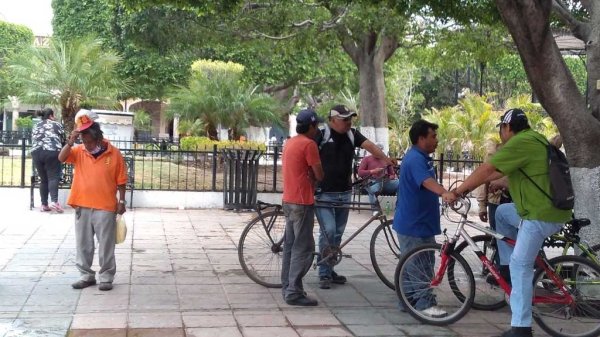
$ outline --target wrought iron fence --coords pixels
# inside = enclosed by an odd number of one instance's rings
[[[120,151],[134,163],[134,189],[139,190],[207,191],[223,191],[224,158],[219,148],[215,145],[210,149],[204,149],[193,151],[181,150],[177,142],[171,142],[165,147],[157,146],[156,142],[144,142],[128,141],[127,147],[122,145],[126,141],[121,141]],[[32,168],[32,161],[29,152],[30,144],[22,139],[16,144],[0,144],[0,187],[29,187]],[[257,186],[258,192],[282,192],[283,185],[281,159],[283,146],[278,143],[271,143],[266,148],[259,162]],[[482,161],[474,159],[466,159],[440,155],[434,160],[439,182],[447,187],[458,181],[464,180]],[[354,159],[357,163],[363,158],[357,157]]]

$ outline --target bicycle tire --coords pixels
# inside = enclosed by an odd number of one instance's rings
[[[281,288],[281,275],[283,248],[283,241],[285,230],[285,217],[283,211],[279,210],[264,213],[250,221],[241,234],[238,246],[238,258],[241,266],[246,275],[255,282],[263,286],[270,288]],[[268,233],[261,219],[265,220],[264,224],[269,225],[272,220],[272,225]]]
[[[455,252],[463,257],[469,265],[473,273],[475,284],[475,295],[472,307],[478,310],[491,311],[499,309],[506,306],[505,295],[504,290],[499,286],[492,285],[486,282],[489,271],[483,264],[479,258],[471,249],[467,242],[463,241],[455,248]],[[493,263],[498,253],[497,248],[493,242],[493,237],[490,235],[476,235],[471,238],[478,246],[486,257]],[[448,274],[453,273],[453,268],[448,267]],[[470,251],[464,252],[465,248]]]
[[[454,323],[463,317],[470,310],[475,294],[475,286],[472,272],[468,264],[463,257],[453,252],[449,256],[448,265],[453,264],[454,273],[451,281],[446,269],[440,286],[430,287],[431,280],[438,271],[441,254],[441,244],[425,244],[401,255],[395,274],[395,289],[401,304],[410,315],[419,321],[428,324],[440,326]],[[435,298],[435,306],[444,311],[447,315],[430,316],[424,311],[415,307],[424,295]],[[467,295],[460,301],[455,293],[458,285],[466,287],[458,292]],[[415,299],[415,294],[419,294],[419,299]],[[429,267],[433,263],[433,271]],[[462,271],[458,272],[459,266]]]
[[[564,255],[551,259],[547,262],[553,270],[561,270],[556,274],[563,279],[566,286],[574,297],[575,303],[571,305],[555,303],[535,303],[533,318],[540,327],[549,334],[556,337],[595,337],[600,335],[600,266],[583,257],[570,255]],[[543,269],[538,269],[534,275],[534,296],[542,296],[552,294],[561,294],[556,285],[552,282]],[[544,284],[551,283],[551,287]]]
[[[382,282],[388,287],[393,290],[395,289],[394,282],[394,275],[396,267],[400,257],[399,244],[393,231],[392,227],[393,221],[389,220],[384,223],[381,223],[374,231],[370,241],[370,258],[375,272]]]
[[[591,247],[590,248],[590,253],[594,254],[594,259],[583,252],[578,255],[589,259],[591,259],[589,260],[600,266],[600,244],[596,244]]]

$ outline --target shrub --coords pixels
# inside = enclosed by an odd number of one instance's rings
[[[260,142],[246,141],[242,142],[238,141],[232,141],[228,140],[220,141],[211,140],[207,137],[185,137],[180,140],[180,146],[181,150],[190,151],[212,151],[215,144],[218,150],[229,148],[230,149],[238,149],[259,150],[266,151],[266,145]]]

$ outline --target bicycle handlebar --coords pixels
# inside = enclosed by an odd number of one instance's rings
[[[460,197],[453,203],[444,203],[444,207],[448,207],[454,211],[462,216],[466,217],[471,207],[471,202],[469,198],[465,197]]]

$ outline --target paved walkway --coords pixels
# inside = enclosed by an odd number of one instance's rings
[[[424,326],[396,308],[396,294],[382,284],[372,270],[368,253],[368,244],[373,227],[360,234],[343,252],[353,257],[342,261],[336,270],[350,279],[348,284],[327,290],[318,289],[315,270],[311,270],[306,279],[308,292],[319,300],[319,307],[301,308],[288,306],[282,300],[279,289],[267,289],[254,283],[246,277],[239,266],[236,247],[239,235],[252,213],[236,213],[213,209],[197,210],[137,209],[126,214],[129,232],[126,242],[117,246],[117,271],[114,290],[102,293],[95,287],[75,291],[69,285],[79,277],[74,265],[73,209],[63,214],[50,214],[22,209],[3,211],[0,226],[0,336],[97,336],[110,337],[193,336],[200,337],[351,336],[492,336],[506,328],[509,321],[508,309],[492,312],[472,311],[458,323],[446,327]],[[353,230],[369,216],[365,212],[352,214],[348,230]]]

